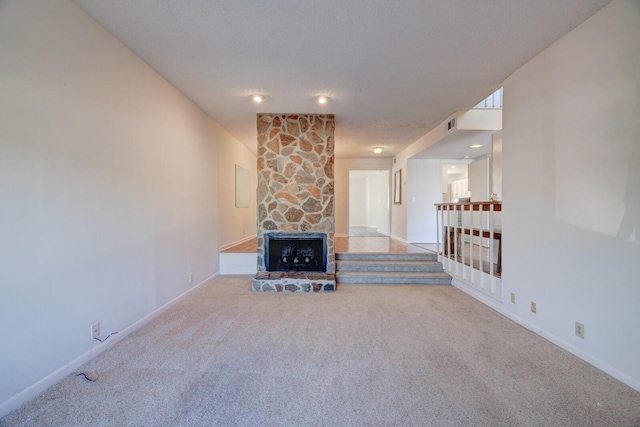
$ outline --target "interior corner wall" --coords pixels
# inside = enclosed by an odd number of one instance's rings
[[[395,173],[398,169],[402,170],[402,181],[406,183],[409,159],[423,151],[446,136],[446,131],[444,126],[437,126],[422,137],[404,149],[392,159],[393,165],[391,175],[392,182]],[[401,204],[392,204],[391,231],[391,236],[401,240],[407,240],[407,226],[408,214],[406,197],[407,197],[406,185],[402,185],[401,190]],[[393,186],[390,191],[393,192]]]
[[[375,178],[376,182],[376,187],[378,192],[374,199],[372,209],[376,209],[376,216],[377,232],[386,235],[388,235],[390,231],[390,216],[391,212],[390,187],[390,170],[381,170]]]
[[[218,138],[227,138],[221,128],[171,85],[70,1],[7,0],[0,2],[0,176],[0,334],[2,341],[0,355],[0,412],[6,410],[16,399],[73,361],[92,353],[100,344],[89,336],[92,323],[100,322],[103,335],[125,329],[218,272]]]
[[[424,159],[409,159],[407,163],[407,221],[407,241],[415,243],[435,243],[437,239],[436,214],[435,203],[442,203],[442,164],[440,160]]]
[[[255,197],[257,180],[256,154],[242,144],[220,127],[222,136],[219,140],[219,158],[224,160],[219,163],[219,201],[220,223],[225,225],[220,228],[220,246],[224,248],[256,236],[257,223],[256,214],[257,210]],[[242,167],[250,173],[250,195],[248,208],[237,208],[235,202],[235,168],[236,164]]]
[[[489,164],[490,158],[487,156],[475,160],[470,164],[468,166],[468,174],[469,190],[471,194],[471,201],[475,202],[482,201],[488,201],[490,193],[489,189],[490,185],[489,172]]]
[[[503,308],[532,329],[640,391],[640,335],[637,331],[640,319],[637,303],[640,299],[640,153],[640,5],[637,0],[615,0],[518,70],[504,82],[503,177],[503,263],[502,282],[505,295],[515,293],[517,304],[506,303]],[[584,340],[573,333],[576,320],[584,324]],[[529,301],[537,302],[537,315],[530,312]]]
[[[349,170],[387,170],[391,169],[392,163],[392,158],[336,158],[334,163],[335,187],[335,206],[334,210],[335,220],[335,236],[348,236],[349,218]]]
[[[495,193],[497,197],[497,200],[502,200],[502,131],[499,131],[492,134],[492,141],[490,163],[490,193]]]

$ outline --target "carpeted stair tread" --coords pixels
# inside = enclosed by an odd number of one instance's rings
[[[451,284],[451,276],[443,272],[353,272],[338,271],[336,274],[337,283],[362,284]]]
[[[350,260],[362,261],[421,261],[425,262],[437,260],[437,254],[429,252],[421,253],[389,253],[367,252],[355,253],[357,252],[350,252],[348,253],[336,253],[336,260],[343,261],[352,261]]]
[[[348,261],[336,261],[336,264],[338,271],[370,271],[393,272],[440,272],[444,270],[441,263],[433,261],[372,261],[350,260]]]
[[[442,263],[438,262],[436,254],[431,252],[419,253],[385,253],[364,252],[360,253],[336,253],[336,279],[337,283],[352,284],[422,284],[426,285],[451,284],[451,277],[443,271]]]

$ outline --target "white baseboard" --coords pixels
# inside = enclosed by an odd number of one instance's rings
[[[250,236],[234,242],[224,245],[219,248],[220,252],[221,252],[235,246],[246,242],[256,238],[258,236],[254,234]]]
[[[335,234],[334,237],[337,237],[344,238],[348,237],[348,234]]]
[[[640,380],[634,378],[624,373],[578,348],[558,337],[520,317],[514,313],[504,308],[504,303],[496,300],[486,295],[467,284],[453,277],[452,285],[493,309],[504,316],[526,328],[545,339],[576,356],[636,390],[640,392]]]
[[[217,277],[220,273],[216,273],[209,277],[175,298],[142,318],[101,343],[98,343],[88,351],[66,364],[32,385],[0,404],[0,419],[20,407],[37,396],[48,388],[74,372],[76,369],[115,345],[120,341],[133,332],[154,319],[183,298],[204,284]]]
[[[394,235],[389,235],[389,237],[395,240],[397,240],[404,243],[408,243],[407,240]]]

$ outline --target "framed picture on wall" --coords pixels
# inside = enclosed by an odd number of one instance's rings
[[[394,204],[401,204],[401,168],[394,173],[393,192],[393,200]]]

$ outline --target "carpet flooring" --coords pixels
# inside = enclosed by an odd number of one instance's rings
[[[341,285],[336,293],[310,294],[251,293],[249,276],[221,276],[200,287],[161,315],[0,421],[0,426],[576,426],[640,426],[640,393],[511,321],[451,286]],[[85,372],[95,383],[76,374]]]

